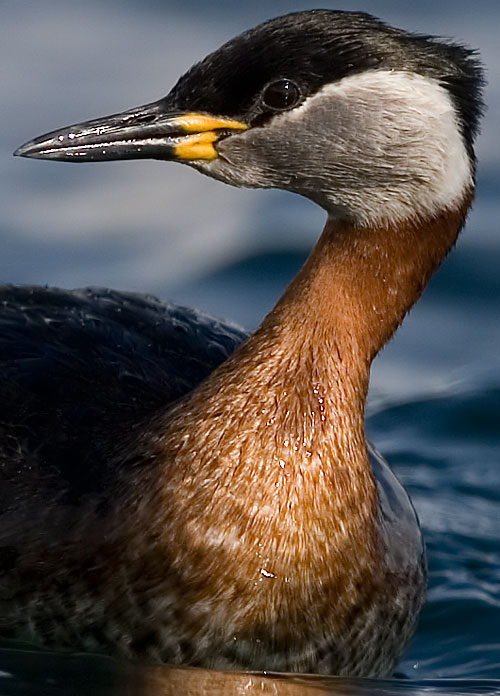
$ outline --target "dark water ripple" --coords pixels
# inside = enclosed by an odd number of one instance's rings
[[[429,570],[428,602],[423,612],[418,631],[402,669],[410,676],[451,678],[460,676],[500,678],[500,386],[494,384],[480,390],[473,389],[381,408],[369,421],[371,434],[409,490],[423,527],[427,547]]]

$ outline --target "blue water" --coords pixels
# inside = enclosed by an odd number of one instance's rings
[[[305,200],[278,192],[237,191],[203,178],[188,169],[149,162],[72,166],[14,160],[10,153],[25,140],[60,125],[118,110],[162,96],[188,65],[238,31],[275,14],[315,6],[315,2],[252,3],[235,11],[233,3],[125,2],[70,4],[57,0],[40,3],[4,3],[0,31],[2,126],[0,133],[0,280],[72,287],[91,284],[149,291],[230,319],[253,329],[302,263],[323,221],[322,213]],[[408,488],[422,523],[428,551],[429,594],[416,636],[398,671],[402,679],[374,684],[364,680],[304,683],[260,684],[271,693],[299,694],[322,688],[331,693],[500,693],[500,299],[499,168],[498,126],[500,106],[500,7],[497,1],[422,3],[413,8],[385,0],[319,3],[323,6],[370,11],[405,28],[458,37],[479,49],[489,69],[488,110],[478,150],[480,163],[477,201],[465,232],[402,328],[374,364],[366,431]],[[10,650],[0,652],[0,693],[110,693],[131,667],[82,657],[63,658]],[[158,693],[176,693],[171,673],[143,672],[129,693],[138,693],[141,680]],[[215,693],[236,693],[241,684],[234,678]],[[204,693],[195,680],[183,693]]]
[[[421,618],[419,629],[401,669],[408,675],[431,677],[500,677],[500,570],[498,469],[500,449],[498,430],[500,410],[500,380],[493,384],[453,390],[428,398],[419,398],[380,408],[369,420],[369,431],[409,490],[423,526],[427,546],[429,569],[428,601]]]

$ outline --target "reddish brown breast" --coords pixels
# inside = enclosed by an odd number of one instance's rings
[[[154,465],[137,483],[145,495],[139,511],[150,519],[158,543],[163,579],[174,571],[179,593],[177,610],[200,663],[221,667],[236,664],[249,667],[359,674],[388,674],[411,634],[424,596],[424,558],[417,518],[399,485],[387,472],[375,482],[364,439],[363,414],[371,360],[396,328],[455,239],[469,200],[461,211],[416,224],[386,229],[354,228],[346,224],[330,222],[303,269],[254,336],[192,394],[162,417],[155,427]],[[411,535],[411,550],[399,554],[403,528]],[[382,507],[397,498],[398,515]]]

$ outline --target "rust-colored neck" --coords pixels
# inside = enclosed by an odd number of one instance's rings
[[[460,210],[443,214],[418,224],[414,222],[385,228],[357,228],[345,222],[328,221],[321,237],[301,271],[253,336],[185,400],[167,414],[160,426],[164,431],[162,439],[170,460],[182,459],[182,472],[191,471],[188,477],[215,476],[218,485],[227,478],[233,492],[240,476],[243,487],[256,478],[269,479],[269,485],[253,491],[254,498],[275,507],[289,500],[290,492],[281,477],[280,468],[291,476],[289,480],[321,474],[326,496],[332,496],[329,487],[340,469],[354,477],[368,470],[364,433],[363,416],[371,360],[392,334],[422,291],[429,277],[453,244],[462,225],[470,200],[469,196]],[[337,515],[345,501],[339,498]],[[307,491],[317,495],[312,484]]]
[[[322,471],[347,466],[351,472],[367,469],[363,416],[371,361],[392,334],[421,293],[428,279],[455,241],[470,203],[470,195],[459,210],[445,213],[425,221],[385,227],[355,227],[345,222],[329,221],[305,265],[252,337],[187,398],[165,416],[160,425],[169,460],[186,459],[182,471],[217,471],[218,481],[227,476],[234,484],[239,474],[249,480],[256,476],[269,476],[280,489],[278,468],[285,468],[293,477],[302,475],[307,462],[315,457],[327,461]],[[272,491],[273,506],[279,497]]]
[[[334,343],[330,359],[342,361],[350,372],[364,373],[374,357],[396,330],[407,312],[420,296],[428,280],[453,245],[463,224],[472,196],[468,196],[459,210],[442,214],[424,221],[413,221],[394,226],[357,228],[348,223],[328,220],[319,240],[302,269],[260,328],[259,332],[273,331],[279,326],[290,326],[307,340],[306,334],[317,336],[319,330]]]

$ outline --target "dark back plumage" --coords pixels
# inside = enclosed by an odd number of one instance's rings
[[[144,424],[151,420],[158,409],[163,409],[192,389],[221,363],[246,336],[243,331],[193,310],[161,302],[152,296],[98,289],[67,291],[47,288],[3,286],[0,290],[0,474],[5,506],[11,505],[6,497],[8,480],[19,478],[20,469],[50,469],[55,478],[65,481],[73,499],[102,489],[105,483],[112,484],[110,465],[114,450],[130,438],[137,439]]]

